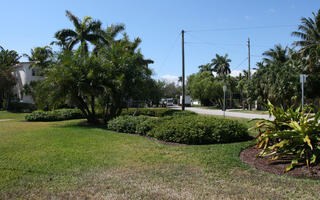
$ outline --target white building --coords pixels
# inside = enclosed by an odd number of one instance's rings
[[[31,66],[32,62],[20,62],[20,63],[16,65],[18,66],[15,72],[14,73],[17,78],[17,84],[14,89],[14,93],[16,94],[17,100],[17,101],[25,103],[32,103],[34,102],[31,96],[29,95],[25,95],[23,92],[23,86],[30,83],[32,81],[37,81],[43,79],[43,77],[42,76],[38,76],[38,73],[37,69],[30,69],[30,64]]]

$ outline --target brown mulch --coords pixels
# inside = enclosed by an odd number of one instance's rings
[[[290,166],[291,160],[287,157],[286,157],[273,161],[269,161],[269,158],[258,158],[256,155],[262,150],[260,149],[259,149],[254,146],[253,146],[243,150],[240,154],[240,158],[243,162],[260,170],[279,175],[283,175],[285,174],[298,178],[303,178],[320,179],[320,165],[312,166],[308,169],[306,165],[300,164],[288,172],[285,172],[286,167]]]

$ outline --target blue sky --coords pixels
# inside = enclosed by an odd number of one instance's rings
[[[138,37],[142,39],[141,49],[146,58],[152,59],[155,63],[149,66],[154,70],[155,78],[165,77],[171,79],[181,75],[181,37],[180,33],[182,29],[186,30],[185,39],[186,76],[197,72],[199,65],[208,63],[215,55],[228,53],[231,60],[231,70],[235,73],[243,69],[247,69],[247,48],[246,43],[249,36],[251,40],[251,66],[254,67],[255,63],[261,60],[261,54],[276,44],[289,45],[296,39],[289,34],[296,30],[301,18],[310,16],[320,8],[320,0],[241,0],[226,1],[204,0],[122,0],[93,0],[89,1],[77,0],[57,0],[53,1],[33,0],[1,0],[0,11],[0,45],[7,49],[16,50],[19,54],[30,53],[31,48],[48,45],[54,40],[53,36],[56,31],[63,28],[72,28],[72,23],[65,17],[65,10],[69,10],[78,17],[91,16],[102,21],[104,26],[116,23],[125,23],[126,31],[131,38]],[[258,28],[260,27],[275,27],[273,28]]]

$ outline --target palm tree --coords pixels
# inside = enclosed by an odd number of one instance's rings
[[[202,72],[208,71],[211,72],[212,71],[211,67],[211,63],[207,63],[209,64],[201,65],[198,67],[201,73]]]
[[[16,69],[16,64],[20,63],[19,62],[20,57],[16,51],[10,50],[12,51],[6,50],[0,46],[0,109],[3,105],[3,102],[7,102],[6,103],[5,107],[7,108],[10,100],[10,95],[14,86],[16,83],[16,79],[14,75],[13,74]]]
[[[30,66],[32,68],[46,69],[52,62],[52,58],[54,54],[51,47],[47,46],[43,47],[36,47],[33,49],[31,49],[31,56],[30,56],[26,54],[23,55],[29,59],[29,61],[33,62],[35,63]]]
[[[121,32],[125,30],[125,26],[123,24],[119,24],[113,25],[112,23],[112,25],[108,27],[104,30],[103,29],[99,30],[98,31],[99,35],[99,39],[97,41],[93,41],[93,42],[95,45],[93,52],[97,53],[99,49],[103,48],[104,47],[109,47],[115,42],[119,42],[119,40],[115,40],[116,36]]]
[[[281,45],[282,44],[277,44],[279,45],[275,45],[275,47],[273,49],[271,48],[263,53],[263,56],[265,56],[265,58],[263,58],[263,61],[268,65],[278,63],[285,63],[288,59],[288,48],[287,46],[283,49]]]
[[[309,67],[309,71],[313,71],[315,66],[319,66],[320,60],[319,62],[320,56],[320,9],[319,9],[317,14],[313,12],[312,15],[313,15],[313,19],[309,17],[305,19],[305,17],[301,18],[301,25],[297,26],[299,31],[296,31],[292,32],[292,35],[300,38],[302,40],[293,42],[295,46],[301,47],[300,52],[302,56],[306,58]]]
[[[75,45],[80,42],[81,46],[85,52],[88,52],[88,42],[95,44],[96,41],[103,40],[104,42],[108,42],[101,36],[100,32],[101,28],[101,22],[98,20],[94,20],[93,21],[91,17],[85,17],[82,21],[71,13],[71,12],[67,10],[66,15],[70,20],[73,24],[75,28],[75,30],[69,29],[63,29],[55,33],[55,38],[59,41],[55,41],[51,44],[56,44],[67,50],[72,50]]]
[[[231,59],[227,58],[228,56],[228,54],[225,54],[225,56],[221,56],[217,54],[216,53],[216,58],[212,59],[211,62],[211,66],[214,66],[213,67],[212,71],[216,72],[219,75],[227,75],[231,73],[230,66]]]

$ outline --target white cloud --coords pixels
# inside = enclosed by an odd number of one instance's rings
[[[244,75],[243,70],[231,70],[231,74],[229,74],[233,77],[236,77],[240,75],[238,74],[240,74]],[[257,70],[251,69],[251,75],[255,73],[256,71]],[[216,71],[215,73],[214,71],[213,74],[216,78],[217,74]]]
[[[161,77],[164,81],[169,82],[173,82],[177,84],[179,79],[179,77],[174,75],[165,75]]]
[[[248,16],[244,16],[245,20],[247,20],[252,19]]]
[[[234,77],[238,76],[241,72],[242,74],[242,71],[240,70],[232,70],[230,75]]]

